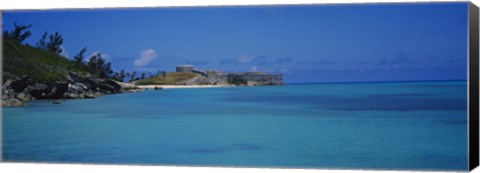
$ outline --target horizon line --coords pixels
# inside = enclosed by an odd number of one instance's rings
[[[468,81],[468,79],[446,79],[444,80],[401,80],[383,81],[348,81],[330,82],[302,82],[294,83],[296,82],[290,83],[284,83],[287,84],[294,84],[292,85],[299,84],[345,84],[364,83],[400,83],[419,82],[445,82]]]

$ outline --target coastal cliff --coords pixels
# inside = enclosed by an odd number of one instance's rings
[[[79,74],[71,72],[68,75],[69,81],[42,82],[36,81],[26,75],[19,77],[6,72],[4,76],[5,81],[2,87],[2,106],[25,106],[28,101],[44,99],[83,99],[94,98],[106,94],[112,94],[135,91],[139,91],[140,89],[134,85],[116,81],[109,79],[103,79],[94,77],[88,74]]]
[[[138,91],[137,86],[116,81],[110,78],[102,78],[93,74],[83,66],[78,65],[74,62],[63,57],[57,54],[27,45],[23,45],[19,41],[11,39],[4,39],[3,60],[2,89],[2,99],[1,104],[6,107],[13,106],[25,106],[29,100],[50,99],[65,99],[88,98],[94,98],[101,95],[119,93],[129,91]]]
[[[261,72],[251,72],[237,73],[215,72],[207,72],[205,75],[199,74],[194,78],[190,79],[192,80],[181,81],[176,84],[185,85],[225,85],[246,86],[268,86],[283,85],[283,76],[280,74],[269,74]]]
[[[149,78],[140,80],[135,82],[136,84],[141,85],[217,85],[240,86],[270,86],[283,85],[283,75],[279,74],[270,74],[263,72],[226,72],[212,71],[198,70],[193,68],[193,66],[187,66],[183,65],[181,66],[177,66],[177,71],[163,74]]]

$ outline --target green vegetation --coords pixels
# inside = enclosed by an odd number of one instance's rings
[[[196,76],[196,74],[192,72],[170,72],[168,73],[161,73],[161,74],[151,78],[143,79],[140,80],[135,83],[138,85],[172,85],[176,83],[181,81],[190,79]]]
[[[9,38],[5,38],[4,40],[3,65],[4,71],[18,76],[27,75],[32,79],[36,81],[54,82],[57,81],[67,81],[67,71],[88,73],[90,71],[88,69],[82,66],[77,66],[74,62],[63,57],[54,52],[44,50],[26,45],[22,45],[20,41],[15,39]]]
[[[108,62],[108,64],[106,61],[100,53],[97,53],[90,58],[88,64],[87,62],[87,66],[90,70],[92,72],[97,76],[101,78],[107,78],[111,76],[112,73],[113,75],[113,70],[111,70],[111,63]]]
[[[61,46],[63,43],[63,39],[61,35],[57,32],[55,32],[55,34],[50,35],[49,38],[50,39],[49,42],[47,42],[45,41],[48,34],[48,32],[45,32],[41,39],[37,44],[37,46],[38,48],[54,52],[58,54],[59,54],[63,51],[61,47]]]
[[[112,77],[114,80],[121,81],[125,81],[125,80],[129,75],[129,73],[125,73],[125,71],[123,69],[119,72],[115,72]]]
[[[18,41],[21,43],[27,38],[31,36],[31,32],[27,29],[31,28],[31,25],[26,25],[20,24],[22,25],[17,25],[17,23],[14,24],[15,28],[14,30],[9,32],[10,31],[5,31],[3,32],[3,36],[6,38],[13,39]]]
[[[77,54],[71,60],[61,55],[62,49],[63,39],[62,35],[57,32],[48,36],[48,32],[44,33],[41,39],[37,42],[36,47],[26,44],[21,44],[24,40],[31,36],[31,32],[28,29],[32,27],[31,25],[17,25],[15,22],[15,27],[13,31],[4,31],[3,36],[4,48],[3,52],[4,58],[3,57],[4,70],[8,75],[19,76],[28,75],[33,81],[50,83],[55,82],[66,82],[70,71],[79,74],[92,74],[100,78],[109,78],[123,81],[126,76],[127,76],[123,70],[119,73],[114,73],[111,67],[111,63],[105,60],[100,53],[98,53],[89,58],[88,63],[84,62],[84,54],[87,52],[85,47]]]
[[[80,52],[73,57],[74,60],[77,65],[82,65],[84,60],[84,54],[86,51],[86,47],[84,47]]]

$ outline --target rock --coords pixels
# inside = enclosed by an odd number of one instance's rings
[[[98,88],[99,88],[101,92],[109,94],[115,93],[119,93],[121,90],[121,86],[114,81],[109,79],[98,80]]]
[[[160,87],[155,86],[154,89],[155,90],[164,90],[162,89],[164,88]]]
[[[72,99],[95,98],[104,94],[112,94],[124,92],[134,92],[143,91],[143,89],[137,87],[135,84],[119,82],[109,79],[101,79],[89,74],[72,72],[68,72],[67,78],[67,82],[60,81],[48,83],[44,83],[32,81],[28,76],[24,76],[20,77],[6,72],[4,74],[4,83],[2,87],[2,105],[7,106],[25,106],[27,101],[38,99]],[[55,104],[60,104],[61,100],[51,102]]]
[[[82,75],[78,73],[74,72],[69,72],[67,76],[67,81],[71,82],[69,83],[74,83],[80,81],[81,81],[82,77]]]
[[[64,94],[68,89],[68,84],[66,83],[59,83],[49,86],[49,89],[51,86],[51,89],[49,93],[47,93],[47,98],[52,99],[57,99],[62,98]]]
[[[85,78],[82,83],[84,83],[90,90],[97,91],[104,93],[110,94],[111,93],[119,93],[121,90],[121,86],[114,81],[109,79],[101,79],[95,78],[90,76],[90,77]]]
[[[10,85],[11,89],[12,89],[17,92],[21,92],[30,84],[30,80],[29,80],[28,76],[22,76],[24,77],[19,78],[16,80],[12,81]]]
[[[12,80],[8,80],[6,81],[5,81],[2,87],[3,90],[6,91],[13,91],[11,84],[12,86]]]
[[[63,97],[64,98],[71,99],[84,98],[82,97],[81,96],[81,95],[74,93],[65,93]]]
[[[26,102],[20,101],[19,99],[13,98],[9,98],[4,100],[2,98],[1,104],[2,102],[2,106],[7,107],[12,107],[25,106],[27,105]]]
[[[3,100],[14,97],[16,95],[15,91],[11,88],[11,85],[12,81],[10,80],[6,80],[8,81],[5,81],[2,87],[2,100]]]
[[[45,91],[46,91],[48,86],[45,84],[40,83],[36,83],[36,84],[31,85],[27,88],[31,96],[32,96],[37,99],[41,99],[45,97]]]
[[[121,87],[120,92],[133,92],[144,91],[142,90],[134,84],[130,83],[121,82],[117,81],[114,81]]]
[[[85,94],[84,97],[87,98],[96,98],[99,94],[98,93],[96,94],[92,92],[89,92]]]
[[[85,98],[86,93],[89,92],[89,87],[83,83],[79,82],[75,82],[74,84],[70,83],[69,82],[67,91],[63,94],[63,98],[71,99],[75,99],[80,98],[80,99]]]
[[[12,77],[13,79],[6,80],[3,85],[2,88],[5,90],[3,91],[16,92],[21,92],[31,83],[27,75],[22,77]]]
[[[25,88],[22,92],[16,95],[16,98],[22,101],[27,101],[34,100],[35,98],[31,96],[28,90],[28,89]]]
[[[78,93],[76,94],[84,92],[88,90],[88,88],[85,84],[78,82],[76,82],[72,84],[68,84],[68,87],[67,92],[70,93]]]
[[[107,83],[117,90],[118,92],[121,88],[121,85],[118,84],[117,81],[109,79],[106,79],[106,83]]]
[[[68,90],[68,84],[64,83],[61,83],[46,85],[47,84],[37,83],[36,84],[28,86],[28,90],[31,96],[32,96],[36,99],[56,99],[63,98],[64,93]]]
[[[61,104],[62,102],[62,100],[55,100],[51,103],[56,104]]]
[[[89,77],[84,78],[81,80],[79,81],[81,82],[87,86],[90,90],[99,90],[98,85],[97,79],[91,76],[87,76]]]
[[[6,95],[4,91],[2,94],[2,98],[0,99],[5,100],[9,98],[10,98],[7,94]]]

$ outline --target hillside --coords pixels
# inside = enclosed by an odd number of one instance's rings
[[[168,72],[163,75],[159,75],[151,78],[143,79],[136,81],[135,84],[140,85],[174,85],[179,83],[180,82],[191,79],[197,76],[198,75],[192,72]]]
[[[66,82],[68,78],[68,72],[72,72],[82,74],[89,74],[89,71],[85,67],[76,65],[74,62],[58,55],[52,52],[47,51],[30,46],[22,45],[19,41],[11,39],[4,39],[3,65],[4,75],[4,80],[12,79],[15,76],[21,76],[28,75],[30,79],[36,82],[50,83],[59,82]]]
[[[25,106],[28,101],[42,99],[63,99],[86,98],[93,98],[105,94],[112,94],[126,91],[137,90],[135,86],[115,81],[107,77],[101,78],[93,74],[88,70],[86,65],[79,65],[74,62],[55,53],[27,45],[22,44],[16,40],[4,38],[3,61],[2,102],[2,106]]]
[[[269,74],[265,72],[230,72],[208,71],[201,70],[181,71],[171,72],[158,75],[154,77],[139,80],[135,81],[135,84],[140,85],[218,85],[241,86],[254,86],[277,85],[283,85],[283,76],[280,74]]]

